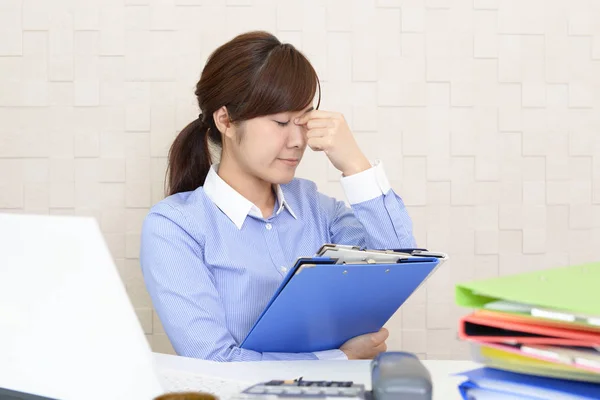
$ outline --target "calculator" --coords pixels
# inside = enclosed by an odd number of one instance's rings
[[[304,380],[301,378],[293,380],[273,380],[257,384],[245,389],[237,399],[246,399],[250,400],[267,398],[272,399],[310,398],[361,399],[365,399],[365,387],[361,384],[356,384],[351,381],[320,381]]]

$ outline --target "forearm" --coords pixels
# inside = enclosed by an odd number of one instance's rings
[[[387,249],[416,247],[416,242],[414,238],[412,221],[402,199],[392,189],[381,163],[379,163],[371,168],[353,175],[342,177],[341,183],[352,209],[350,214],[349,210],[345,210],[342,205],[338,205],[337,217],[333,225],[339,236],[339,243],[347,239],[356,239],[353,237],[347,238],[343,231],[350,232],[354,229],[361,229],[363,234],[362,244],[372,249]]]
[[[241,348],[232,343],[223,343],[203,349],[202,346],[177,346],[176,350],[179,355],[188,357],[206,359],[221,362],[261,361],[310,360],[346,360],[347,358],[344,352],[340,350],[333,350],[309,353],[264,352],[259,352]]]
[[[386,194],[371,200],[358,204],[352,206],[354,213],[364,228],[365,234],[365,243],[366,247],[374,249],[387,249],[410,248],[418,247],[413,232],[413,226],[412,221],[404,204],[400,198],[391,190]]]

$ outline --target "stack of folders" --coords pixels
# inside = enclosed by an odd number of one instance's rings
[[[476,310],[459,321],[459,338],[470,342],[474,361],[481,363],[484,367],[461,374],[468,379],[458,387],[464,399],[600,399],[600,262],[506,276],[456,285],[455,299],[458,305]]]

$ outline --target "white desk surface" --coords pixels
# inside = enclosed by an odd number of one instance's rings
[[[276,379],[295,379],[302,376],[305,380],[331,380],[352,381],[356,383],[363,384],[370,390],[370,361],[274,361],[222,363],[163,354],[153,353],[156,366],[159,372],[163,370],[178,371],[203,375],[209,377],[231,380],[239,380],[256,383]],[[435,400],[448,400],[461,399],[458,389],[458,384],[465,379],[450,375],[479,367],[476,363],[469,361],[437,360],[423,360],[423,364],[428,368],[433,380]]]

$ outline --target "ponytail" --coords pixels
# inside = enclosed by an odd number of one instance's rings
[[[216,135],[214,133],[217,127],[213,127],[214,123],[206,123],[201,113],[199,118],[193,121],[184,128],[178,135],[170,148],[168,157],[167,182],[167,195],[171,195],[179,192],[192,191],[203,185],[212,163],[209,147],[209,132],[213,133],[214,139],[220,139],[220,134]]]

